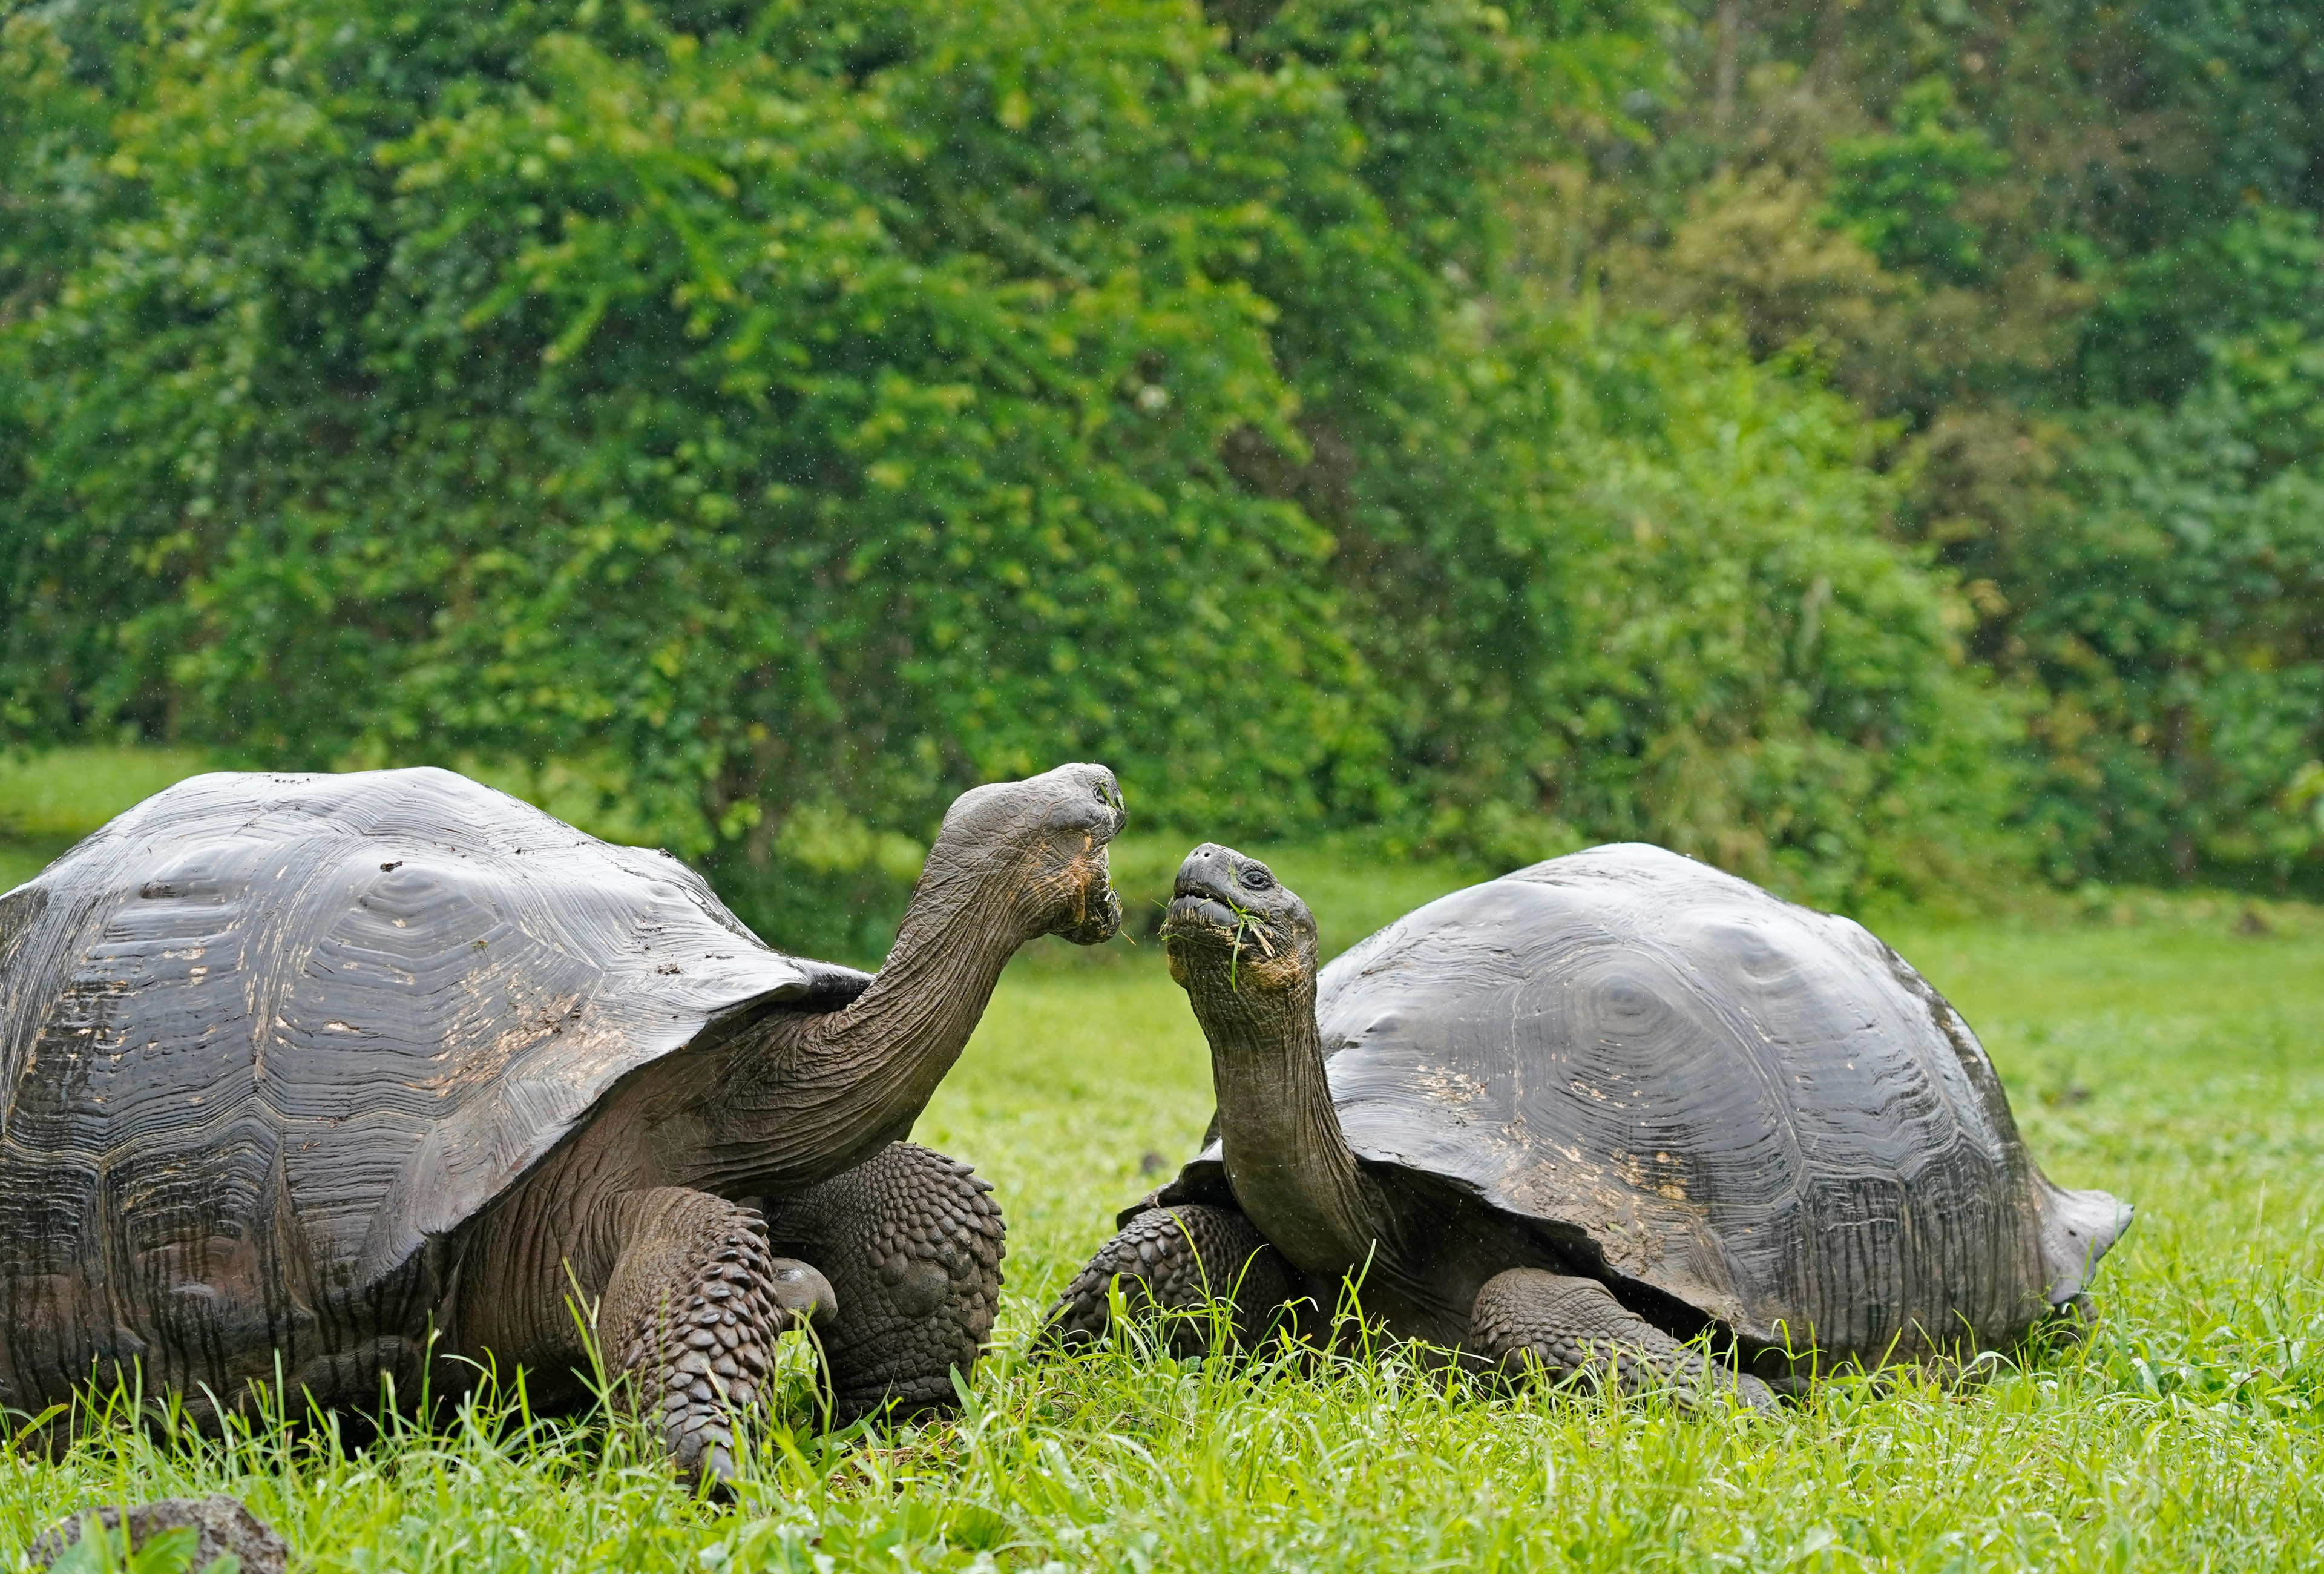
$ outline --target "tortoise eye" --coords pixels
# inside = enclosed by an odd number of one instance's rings
[[[1257,866],[1248,866],[1240,873],[1240,882],[1248,890],[1261,891],[1270,888],[1274,883],[1270,872]]]

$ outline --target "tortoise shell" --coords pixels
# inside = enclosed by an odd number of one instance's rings
[[[1347,1141],[1377,1174],[1417,1173],[1529,1221],[1606,1274],[1671,1295],[1746,1340],[1873,1358],[1971,1333],[1983,1347],[2015,1343],[2044,1311],[2076,1296],[2130,1214],[2106,1193],[2057,1189],[2034,1165],[1985,1050],[1962,1019],[1915,969],[1855,922],[1784,903],[1750,884],[1650,845],[1592,847],[1453,893],[1416,910],[1336,958],[1319,974],[1316,1009],[1333,1102]],[[1213,1141],[1158,1199],[1215,1199],[1228,1193],[1220,1146]]]
[[[175,1385],[224,1393],[274,1366],[327,1388],[336,1362],[358,1388],[410,1364],[448,1270],[442,1244],[577,1127],[615,1082],[737,1013],[771,1005],[833,1009],[862,993],[866,974],[770,951],[669,855],[608,845],[509,796],[438,769],[328,775],[208,774],[183,782],[119,817],[0,901],[0,1401],[20,1408],[132,1356]]]

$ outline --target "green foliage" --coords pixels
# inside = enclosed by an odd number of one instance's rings
[[[606,749],[637,773],[691,789],[663,836],[697,852],[827,782],[917,828],[953,784],[1088,754],[1206,782],[1213,810],[1303,810],[1335,754],[1364,752],[1341,698],[1350,662],[1313,569],[1329,542],[1290,510],[1241,494],[1213,458],[1228,431],[1281,429],[1288,401],[1263,333],[1271,310],[1234,274],[1299,220],[1269,204],[1287,190],[1321,222],[1377,231],[1320,79],[1239,70],[1171,7],[1079,13],[1076,28],[1013,7],[928,10],[906,57],[865,79],[811,48],[815,18],[771,12],[752,36],[696,40],[641,9],[558,29],[519,11],[477,33],[463,6],[440,16],[235,3],[203,7],[172,39],[161,86],[123,120],[109,162],[136,211],[96,234],[74,277],[16,338],[39,436],[25,493],[36,578],[73,583],[65,611],[106,625],[112,664],[79,675],[76,701],[140,719],[167,693],[178,727],[307,764],[460,748],[529,758]],[[61,640],[17,664],[19,713],[37,721]]]
[[[1960,877],[1960,859],[2005,850],[1981,839],[2006,810],[2008,783],[1994,758],[2008,743],[2006,718],[1974,684],[1954,635],[1964,611],[1882,532],[1897,486],[1867,464],[1877,436],[1845,404],[1689,333],[1547,319],[1511,379],[1515,403],[1553,402],[1554,421],[1519,408],[1499,448],[1508,455],[1536,431],[1549,440],[1525,459],[1540,499],[1536,548],[1549,570],[1526,577],[1536,621],[1563,635],[1523,710],[1544,721],[1530,771],[1542,811],[1569,828],[1545,852],[1613,837],[1654,840],[1783,889],[1836,903],[1878,884],[1916,884],[1902,866],[1918,860],[1923,880]]]
[[[1681,80],[1649,120],[1658,143],[1648,160],[1610,144],[1563,185],[1551,234],[1618,298],[1675,315],[1729,319],[1763,364],[1822,370],[1865,413],[1895,424],[1875,464],[1900,480],[1896,528],[1954,573],[1972,617],[1963,641],[2030,720],[2015,756],[2024,828],[2054,877],[2192,875],[2200,866],[2283,883],[2324,874],[2301,773],[2319,756],[2313,542],[2301,515],[2318,477],[2324,371],[2324,136],[2316,116],[2324,58],[2314,6],[2288,1],[2109,5],[1874,0],[1841,8],[1792,0],[1694,6],[1674,42]]]
[[[2267,457],[2279,465],[2319,453],[2317,382],[2324,371],[2324,245],[2317,214],[2255,204],[2223,225],[2205,228],[2122,266],[2083,334],[2081,372],[2092,394],[2113,403],[2169,405],[2215,382],[2225,381],[2254,403],[2273,429]]]
[[[1887,269],[1921,272],[1943,282],[1966,283],[1978,280],[1987,263],[1985,241],[1961,213],[1965,190],[2001,175],[2009,162],[1978,126],[1957,126],[1958,108],[1950,84],[1940,76],[1918,81],[1900,95],[1892,115],[1892,130],[1835,139],[1829,144],[1831,222],[1851,232]]]
[[[2287,867],[2324,843],[2303,782],[2324,751],[2324,475],[2304,466],[2270,471],[2247,434],[2256,421],[2249,407],[2225,388],[2170,411],[2106,412],[2094,418],[2070,474],[2070,502],[2047,527],[2024,535],[2019,576],[2051,587],[2015,623],[2054,699],[2041,720],[2051,773],[2038,803],[2058,873],[2086,866],[2117,871],[2171,866],[2190,874],[2200,855],[2221,865]]]
[[[1500,866],[1610,836],[1644,836],[1832,902],[2019,866],[2030,847],[2061,881],[2214,867],[2290,882],[2324,867],[2307,772],[2321,759],[2309,497],[2324,477],[2324,152],[2309,115],[2324,74],[2303,7],[1752,4],[1687,15],[1591,4],[934,4],[381,0],[86,0],[17,13],[0,48],[0,727],[22,742],[189,741],[249,764],[456,764],[700,860],[754,920],[792,943],[874,950],[945,801],[967,784],[1082,755],[1120,769],[1143,822],[1262,840],[1333,829]]]
[[[442,761],[700,859],[753,921],[787,942],[872,951],[944,804],[964,785],[1085,756],[1117,766],[1143,821],[1269,838],[1333,824],[1504,864],[1610,834],[1647,834],[1834,896],[1909,877],[1923,843],[1965,848],[1997,809],[1974,764],[1997,714],[1972,695],[1925,567],[1881,540],[1892,501],[1866,429],[1802,379],[1756,371],[1715,335],[1679,339],[1536,299],[1511,269],[1507,175],[1582,136],[1639,134],[1626,108],[1661,69],[1638,17],[1618,8],[1327,1],[1201,13],[1187,5],[521,4],[116,0],[16,16],[5,35],[12,199],[42,218],[6,252],[0,365],[23,394],[0,417],[7,583],[0,698],[13,736],[56,743],[131,729],[281,766]]]

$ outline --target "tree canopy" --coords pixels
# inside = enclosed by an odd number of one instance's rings
[[[1114,764],[1144,824],[1259,838],[1341,827],[1510,865],[1613,836],[1649,838],[1830,903],[2018,864],[2065,879],[2211,866],[2283,878],[2315,868],[2324,832],[2324,589],[2317,520],[2324,319],[2315,105],[2324,45],[2300,8],[1722,5],[1700,14],[1610,4],[724,0],[49,0],[0,34],[0,727],[26,744],[134,733],[289,766],[452,762],[562,792],[597,823],[685,850],[774,927],[800,882],[895,879],[960,788],[1077,756]]]
[[[1687,87],[1661,102],[1651,152],[1604,145],[1577,161],[1555,223],[1609,292],[1666,314],[1729,322],[1760,360],[1806,363],[1896,435],[1880,464],[1906,481],[1894,533],[1932,549],[1977,615],[1968,644],[2027,721],[2016,816],[2053,877],[2316,877],[2324,816],[2324,569],[2314,504],[2324,421],[2324,16],[2288,2],[1958,4],[1879,0],[1851,7],[1727,0],[1695,11],[1674,36],[1674,61]]]

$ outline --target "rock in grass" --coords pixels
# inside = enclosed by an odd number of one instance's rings
[[[91,1555],[98,1550],[79,1547],[88,1516],[95,1514],[107,1532],[118,1532],[126,1517],[127,1546],[115,1545],[115,1557],[153,1550],[155,1542],[174,1532],[184,1548],[180,1557],[159,1560],[153,1574],[179,1574],[179,1570],[202,1571],[221,1557],[234,1557],[242,1574],[283,1574],[290,1551],[283,1539],[231,1495],[213,1495],[201,1498],[171,1498],[127,1509],[107,1505],[77,1514],[37,1542],[30,1551],[33,1568],[72,1571],[85,1563],[89,1569],[120,1568],[117,1560]]]

